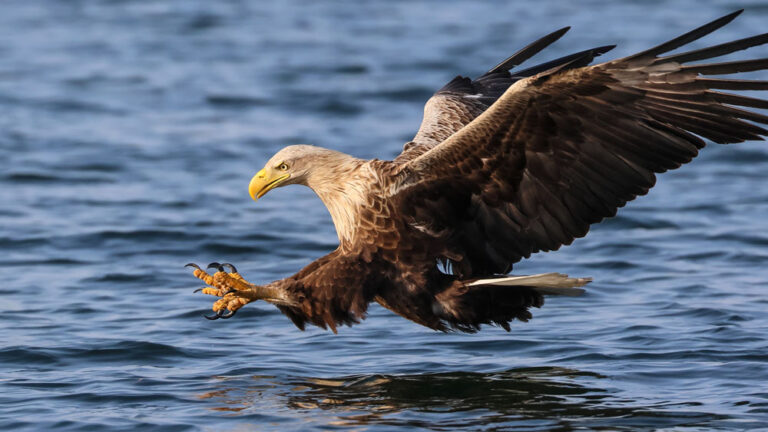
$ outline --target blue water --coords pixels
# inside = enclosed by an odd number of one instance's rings
[[[374,306],[364,324],[332,334],[313,327],[301,333],[271,305],[251,304],[230,321],[205,321],[212,298],[191,292],[200,286],[182,266],[188,262],[230,261],[255,283],[285,277],[337,245],[329,214],[312,192],[296,186],[275,191],[256,204],[247,196],[247,183],[268,157],[286,144],[313,143],[364,157],[392,158],[417,129],[424,100],[457,73],[478,75],[535,37],[569,24],[574,30],[549,51],[553,57],[593,46],[619,43],[609,59],[640,50],[742,6],[748,11],[735,22],[696,47],[767,32],[768,7],[759,1],[513,2],[436,2],[54,1],[5,0],[0,15],[0,163],[0,430],[368,430],[693,430],[766,428],[768,421],[768,149],[763,142],[708,148],[693,164],[662,176],[657,187],[568,248],[537,256],[515,267],[518,274],[557,271],[596,279],[583,298],[551,298],[529,324],[515,323],[511,334],[492,327],[474,335],[435,333]],[[768,57],[768,48],[756,48],[747,55]]]

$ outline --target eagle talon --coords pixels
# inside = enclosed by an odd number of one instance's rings
[[[236,314],[237,310],[232,310],[227,314],[223,315],[219,315],[219,318],[224,319],[228,319],[232,317]]]
[[[259,298],[252,292],[257,286],[246,281],[237,271],[236,267],[230,263],[211,262],[207,268],[217,268],[218,272],[211,274],[207,273],[194,263],[187,264],[195,269],[194,276],[206,283],[207,286],[196,289],[192,293],[201,293],[220,297],[213,305],[214,315],[202,315],[208,320],[228,319],[234,316],[241,307]]]
[[[224,270],[221,264],[217,262],[213,262],[207,265],[206,269],[215,268],[219,271],[224,271]]]
[[[203,317],[209,320],[228,319],[232,317],[236,314],[237,310],[229,310],[229,312],[225,314],[225,312],[229,309],[221,309],[217,311],[216,310],[216,314],[211,316],[203,315]]]
[[[189,263],[184,266],[185,267],[192,267],[199,270],[202,270],[197,264],[193,263]]]
[[[217,311],[216,310],[215,315],[208,316],[204,315],[205,318],[209,320],[216,320],[222,318],[226,309],[221,309]]]

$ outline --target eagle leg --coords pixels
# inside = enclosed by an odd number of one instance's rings
[[[217,314],[204,317],[210,320],[227,319],[235,315],[236,311],[246,304],[256,299],[253,294],[254,285],[246,281],[237,271],[234,265],[227,263],[221,264],[214,262],[208,265],[208,268],[216,268],[217,272],[212,275],[203,270],[197,265],[193,263],[185,265],[194,268],[193,275],[205,282],[208,286],[194,291],[196,292],[201,291],[202,293],[216,296],[221,298],[214,303],[212,309]],[[230,269],[229,273],[225,272],[225,268]]]

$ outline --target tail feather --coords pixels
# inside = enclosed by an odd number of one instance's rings
[[[545,295],[557,295],[576,296],[585,292],[580,287],[590,282],[591,278],[571,278],[564,274],[553,273],[524,276],[505,276],[474,280],[452,280],[448,287],[435,295],[430,311],[439,322],[433,328],[445,330],[449,328],[466,332],[474,332],[480,329],[482,324],[495,324],[510,332],[509,322],[516,319],[525,322],[532,318],[530,308],[543,306]]]
[[[593,280],[590,278],[572,278],[565,274],[557,273],[545,273],[543,274],[479,279],[465,284],[468,286],[489,285],[502,286],[524,286],[534,288],[539,294],[546,295],[553,295],[576,296],[583,294],[585,290],[577,287],[584,286]]]

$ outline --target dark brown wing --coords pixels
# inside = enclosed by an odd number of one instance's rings
[[[476,118],[492,105],[516,81],[563,64],[571,63],[578,58],[582,62],[581,66],[587,66],[594,57],[601,55],[615,46],[599,47],[562,57],[524,70],[516,71],[512,70],[562,37],[570,28],[566,27],[538,39],[514,54],[475,80],[460,76],[456,77],[433,95],[425,104],[423,120],[415,137],[404,146],[403,153],[395,160],[399,162],[405,162],[419,156],[448,138]]]
[[[721,144],[761,139],[768,131],[750,122],[768,124],[768,117],[740,107],[768,108],[768,101],[713,90],[768,90],[768,81],[749,81],[702,77],[768,69],[768,59],[709,64],[685,64],[731,53],[768,42],[768,34],[666,57],[659,56],[699,38],[730,22],[740,11],[724,17],[659,46],[633,56],[595,66],[570,69],[568,65],[516,82],[491,108],[447,140],[401,167],[400,186],[393,194],[408,224],[434,242],[436,256],[451,263],[456,274],[467,276],[508,272],[513,263],[535,252],[553,250],[586,234],[590,225],[616,213],[625,203],[646,192],[655,184],[655,175],[690,161],[705,144],[701,137]]]

